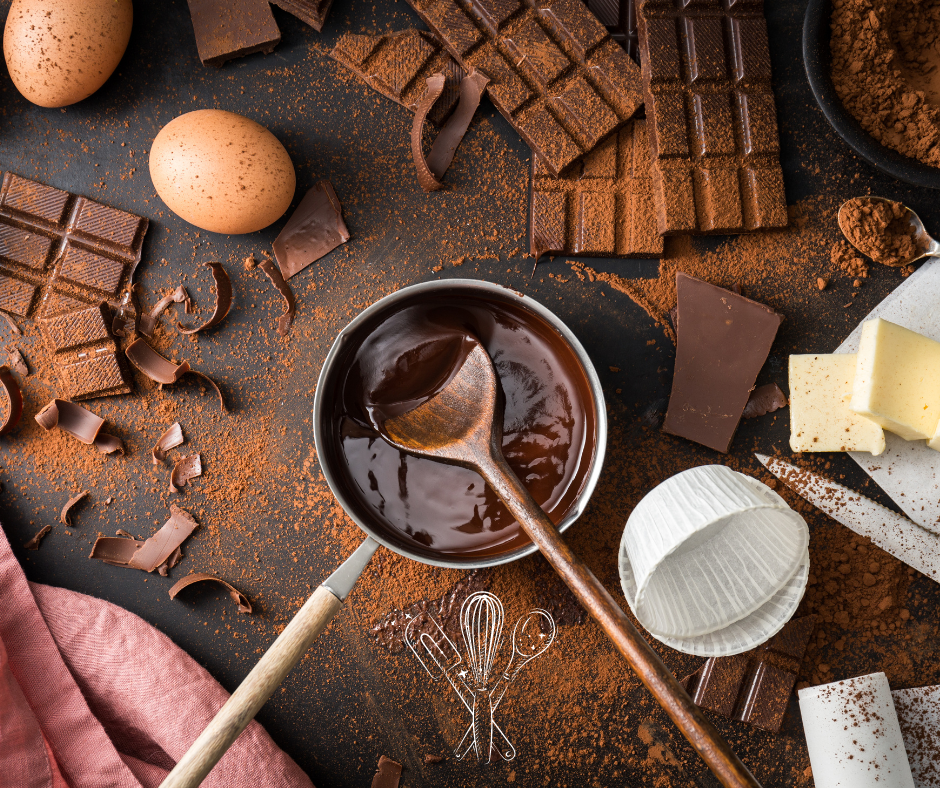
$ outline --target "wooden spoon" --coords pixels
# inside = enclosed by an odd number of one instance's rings
[[[478,344],[470,353],[460,370],[441,392],[413,410],[384,422],[384,434],[393,445],[410,453],[474,469],[484,478],[586,609],[596,619],[649,690],[722,783],[730,788],[760,788],[758,783],[714,727],[586,565],[566,545],[556,528],[509,466],[502,453],[502,401],[495,372],[485,349]]]

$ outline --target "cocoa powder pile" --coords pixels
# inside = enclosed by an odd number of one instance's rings
[[[854,246],[866,255],[877,262],[894,267],[903,266],[926,251],[926,241],[914,223],[911,213],[899,202],[862,197],[850,200],[840,209],[839,219],[840,227]]]

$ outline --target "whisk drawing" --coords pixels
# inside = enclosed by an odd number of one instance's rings
[[[517,620],[512,633],[512,650],[503,671],[494,670],[503,639],[504,609],[498,597],[488,592],[478,592],[467,597],[460,610],[460,627],[466,650],[466,659],[436,620],[428,613],[421,613],[410,620],[405,629],[405,641],[433,681],[445,678],[470,714],[470,725],[453,754],[459,760],[474,752],[477,761],[512,760],[517,752],[496,720],[495,714],[509,686],[525,665],[544,653],[555,639],[556,627],[551,615],[545,610],[535,609]]]

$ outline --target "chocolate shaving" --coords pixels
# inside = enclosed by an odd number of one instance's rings
[[[0,366],[0,384],[5,392],[8,400],[8,408],[6,418],[0,427],[0,436],[7,434],[14,429],[19,422],[23,411],[23,401],[21,392],[18,384],[7,366]]]
[[[204,374],[191,369],[188,362],[184,361],[178,365],[168,360],[156,351],[141,337],[129,344],[125,351],[126,356],[135,367],[152,380],[163,385],[168,385],[176,383],[186,374],[192,374],[206,381],[216,393],[222,410],[226,410],[225,404],[221,391],[216,383],[210,378]]]
[[[92,412],[77,404],[57,398],[53,400],[33,417],[41,427],[47,431],[58,427],[86,445],[94,445],[101,453],[110,454],[117,452],[124,453],[124,448],[120,438],[101,431],[105,421]]]
[[[252,607],[250,602],[246,596],[228,582],[212,575],[204,573],[194,573],[178,581],[170,588],[169,593],[170,598],[174,599],[179,592],[185,588],[196,583],[203,582],[212,582],[220,584],[228,590],[230,596],[237,605],[239,612],[248,614],[252,613]]]
[[[757,387],[751,393],[742,415],[743,418],[752,418],[762,416],[787,406],[788,401],[786,396],[775,382]]]
[[[155,329],[161,315],[172,303],[184,303],[187,313],[191,311],[191,302],[188,293],[184,287],[180,285],[173,291],[165,295],[159,300],[148,314],[141,315],[138,328],[141,334],[151,339]]]
[[[444,758],[442,756],[434,754],[425,754],[423,757],[423,763],[426,765],[435,764],[443,762]]]
[[[185,440],[181,426],[177,421],[162,434],[157,443],[152,450],[152,459],[154,465],[158,465],[166,460],[166,452],[173,448],[182,445]]]
[[[215,283],[216,297],[215,307],[209,320],[200,325],[192,326],[177,325],[180,333],[188,335],[194,334],[214,326],[221,322],[228,314],[232,305],[232,288],[230,278],[220,262],[208,262],[203,265],[210,268]]]
[[[165,562],[159,566],[157,570],[158,574],[164,577],[169,577],[169,570],[173,569],[182,559],[183,556],[181,547],[177,547]]]
[[[383,755],[379,758],[377,772],[373,777],[372,788],[398,788],[402,771],[402,765]]]
[[[188,481],[202,475],[201,456],[199,453],[185,456],[176,463],[171,473],[169,485],[169,491],[175,493],[187,485]]]
[[[115,565],[132,567],[148,572],[152,572],[171,559],[175,552],[198,525],[189,513],[175,505],[170,505],[171,516],[159,531],[143,542],[132,538],[99,536],[94,545],[90,557]]]
[[[112,324],[112,333],[118,337],[125,338],[137,332],[139,327],[139,319],[141,312],[137,293],[139,286],[134,282],[125,293],[113,317]]]
[[[13,348],[10,352],[10,354],[8,362],[10,367],[23,377],[29,376],[29,369],[23,356],[18,348]]]
[[[118,529],[118,537],[99,536],[95,542],[90,557],[115,566],[127,566],[136,551],[145,544],[122,529]]]
[[[271,260],[266,258],[259,263],[259,267],[264,271],[285,301],[285,310],[278,319],[278,333],[282,336],[288,336],[296,310],[296,304],[294,296],[289,286],[278,268]]]
[[[52,530],[52,526],[47,524],[40,529],[31,539],[24,544],[24,548],[30,550],[38,550],[42,539]]]
[[[310,189],[294,211],[273,243],[275,258],[284,278],[288,279],[351,238],[343,218],[341,204],[330,182],[323,179]]]
[[[73,526],[70,516],[70,511],[73,506],[88,495],[88,491],[83,491],[67,500],[60,513],[60,522],[69,527]]]
[[[6,312],[0,311],[0,315],[7,323],[11,329],[13,333],[17,335],[21,335],[22,333],[10,315],[9,316]]]
[[[426,159],[422,147],[422,137],[428,114],[443,92],[446,80],[444,73],[434,74],[427,78],[427,89],[418,104],[411,131],[411,146],[419,184],[427,192],[442,189],[441,179],[453,160],[456,150],[463,138],[478,107],[489,78],[481,72],[472,69],[461,81],[459,104],[436,138]]]

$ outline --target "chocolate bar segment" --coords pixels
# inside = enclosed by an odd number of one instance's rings
[[[188,0],[199,56],[204,65],[220,66],[228,60],[261,51],[269,54],[279,42],[281,34],[273,15],[268,0]]]
[[[786,226],[787,218],[766,28],[762,0],[697,0],[691,3],[668,0],[639,0],[639,36],[645,100],[655,164],[655,187],[659,230],[663,233],[732,233]]]
[[[431,28],[466,72],[475,67],[491,79],[487,89],[491,100],[537,155],[542,157],[550,174],[557,175],[569,164],[595,147],[597,143],[630,118],[642,104],[639,68],[584,6],[575,0],[408,0],[420,16]]]
[[[635,62],[639,63],[640,59],[639,55],[636,0],[582,0],[589,10],[607,29],[613,39],[622,46]]]
[[[296,17],[312,27],[320,33],[334,0],[270,0],[273,4]]]
[[[644,120],[630,120],[560,177],[553,177],[539,157],[533,155],[530,180],[530,250],[537,259],[547,253],[568,255],[637,258],[659,258],[663,252],[663,240],[657,229],[652,189],[651,158]]]
[[[394,33],[376,36],[347,33],[343,35],[329,54],[334,59],[354,72],[374,89],[413,112],[425,90],[427,76],[442,72],[445,76],[444,90],[427,117],[434,123],[441,126],[453,110],[459,99],[460,84],[465,72],[444,49],[443,45],[431,34],[414,28]]]

